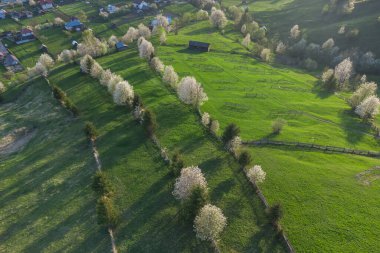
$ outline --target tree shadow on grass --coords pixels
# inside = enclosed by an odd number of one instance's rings
[[[360,121],[357,115],[351,110],[344,110],[340,112],[339,116],[341,119],[341,126],[346,134],[346,140],[353,145],[359,143],[363,138],[366,135],[371,137],[374,138],[373,134],[369,133],[371,132],[371,127],[369,123],[367,123]]]

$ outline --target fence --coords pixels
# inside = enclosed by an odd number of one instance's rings
[[[263,140],[251,141],[247,141],[242,143],[246,145],[261,146],[266,145],[279,146],[283,146],[299,148],[304,149],[304,148],[320,150],[325,152],[334,153],[340,153],[353,154],[362,156],[375,157],[380,157],[380,152],[362,150],[358,150],[354,149],[338,147],[321,145],[308,143],[297,142],[277,141],[264,139]]]

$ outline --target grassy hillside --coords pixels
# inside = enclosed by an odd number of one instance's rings
[[[379,168],[373,168],[379,165],[379,160],[354,156],[326,154],[306,151],[299,151],[284,149],[258,148],[250,148],[255,164],[260,164],[267,173],[267,181],[261,186],[270,203],[279,202],[283,205],[285,212],[283,223],[286,231],[297,252],[376,252],[379,246],[376,234],[380,234],[380,222],[376,218],[380,211],[378,204],[380,198],[378,194],[380,189]]]
[[[53,99],[50,89],[45,82],[38,80],[29,85],[24,91],[12,94],[20,94],[16,97],[12,96],[12,102],[0,105],[0,173],[2,180],[0,187],[0,252],[55,252],[59,251],[74,252],[82,251],[93,252],[107,252],[110,248],[109,236],[96,224],[95,201],[90,184],[96,167],[83,131],[83,122],[74,118]],[[15,131],[20,131],[20,134],[12,135]]]
[[[240,45],[222,36],[217,32],[209,27],[208,22],[201,22],[182,29],[179,34],[169,36],[167,46],[159,47],[158,52],[162,60],[167,64],[172,64],[182,77],[186,75],[194,75],[204,86],[210,100],[201,108],[221,121],[223,127],[231,122],[235,122],[241,127],[243,139],[247,140],[269,138],[280,140],[299,141],[327,145],[376,150],[377,142],[368,126],[352,113],[348,105],[340,98],[334,95],[318,89],[316,78],[298,71],[281,66],[273,67],[262,63],[248,56]],[[199,53],[187,50],[187,42],[192,39],[211,42],[213,50],[209,53]],[[288,123],[281,135],[272,135],[271,123],[277,118],[284,118]]]

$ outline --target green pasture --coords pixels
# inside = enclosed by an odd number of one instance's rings
[[[11,19],[7,18],[5,19],[0,19],[0,32],[9,31],[16,31],[20,29],[21,29],[21,27],[18,23]]]
[[[377,150],[377,143],[369,126],[352,113],[345,101],[339,97],[324,91],[317,86],[317,78],[283,66],[270,66],[248,56],[240,45],[214,31],[210,31],[207,21],[188,26],[180,31],[179,35],[169,35],[167,45],[158,47],[158,54],[165,64],[174,66],[181,77],[189,75],[195,76],[203,85],[209,99],[202,107],[202,110],[207,112],[220,121],[222,128],[233,121],[241,127],[243,140],[253,140],[267,138],[278,140],[295,141],[361,149]],[[207,53],[194,52],[186,49],[189,40],[198,40],[211,43],[212,52]],[[277,135],[272,134],[271,124],[277,118],[283,118],[288,122],[281,134]]]
[[[297,252],[376,252],[379,246],[378,239],[376,235],[380,233],[380,223],[377,217],[380,212],[378,204],[380,198],[378,193],[380,189],[380,170],[374,166],[379,166],[379,160],[375,159],[349,155],[327,154],[316,152],[284,149],[264,148],[249,148],[255,164],[260,164],[267,174],[266,180],[262,185],[262,189],[270,204],[280,202],[284,208],[284,218],[282,222],[284,228]]]
[[[16,129],[25,128],[33,135],[29,142],[25,142],[23,148],[17,152],[8,155],[0,154],[0,173],[1,177],[0,192],[0,252],[56,252],[60,251],[71,252],[105,252],[110,249],[109,238],[106,232],[96,224],[95,199],[91,188],[92,176],[96,168],[87,140],[83,132],[83,121],[74,118],[52,97],[50,89],[46,83],[39,79],[30,84],[26,84],[18,87],[19,91],[13,94],[18,96],[7,97],[6,103],[0,105],[0,140]]]

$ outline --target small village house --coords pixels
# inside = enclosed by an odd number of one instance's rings
[[[7,13],[4,9],[0,9],[0,19],[5,19],[6,17],[6,13]]]
[[[120,52],[121,51],[123,51],[127,49],[128,47],[127,45],[120,41],[116,43],[115,46],[116,50]]]
[[[35,37],[32,30],[28,28],[24,28],[19,32],[18,32],[14,35],[14,39],[16,44],[22,44],[30,41],[35,40]]]
[[[65,29],[69,31],[82,31],[84,27],[84,26],[77,18],[73,17],[69,22],[65,23]]]
[[[39,3],[42,9],[44,10],[48,10],[53,8],[53,1],[51,0],[40,0]]]
[[[11,54],[7,54],[4,59],[4,62],[3,63],[5,67],[10,67],[15,66],[20,64],[19,60],[13,55]]]

